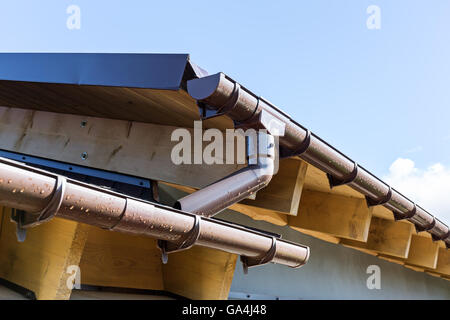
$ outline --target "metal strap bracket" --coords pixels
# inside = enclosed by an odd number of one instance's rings
[[[231,95],[230,99],[222,106],[216,111],[213,111],[212,114],[208,114],[208,109],[206,104],[201,102],[197,102],[202,120],[205,120],[213,118],[227,114],[227,113],[235,107],[239,99],[240,93],[240,85],[237,83],[235,83],[235,86]]]
[[[195,219],[193,228],[191,229],[181,243],[176,245],[166,240],[158,240],[157,245],[161,252],[162,256],[161,256],[163,264],[166,264],[168,261],[168,254],[170,253],[177,252],[189,249],[195,244],[199,237],[200,233],[200,225],[201,217],[195,214]]]
[[[447,233],[442,236],[438,237],[440,236],[436,236],[432,234],[431,237],[432,235],[432,240],[434,241],[438,241],[448,239],[446,238],[450,237],[450,229]]]
[[[309,148],[311,141],[311,136],[312,134],[310,130],[306,129],[306,133],[305,137],[300,144],[298,148],[294,152],[287,150],[281,146],[280,147],[280,157],[282,158],[286,158],[294,156],[298,156],[304,153]]]
[[[54,217],[59,210],[61,206],[65,192],[66,184],[66,177],[58,175],[53,175],[56,179],[56,187],[50,200],[48,204],[44,209],[39,212],[33,213],[26,212],[22,210],[13,210],[11,216],[12,221],[16,222],[17,226],[16,232],[18,241],[21,242],[25,241],[26,237],[26,229],[32,227],[33,227],[48,221]]]
[[[415,226],[416,231],[417,233],[430,230],[435,226],[436,222],[435,218],[433,216],[433,221],[428,225],[424,227],[423,227],[416,225]]]
[[[354,167],[352,171],[348,174],[348,176],[340,180],[335,178],[331,174],[327,173],[327,177],[329,182],[330,188],[336,187],[337,186],[349,184],[355,180],[358,174],[358,170],[359,166],[358,166],[357,162],[354,162]]]
[[[397,221],[412,218],[416,213],[417,207],[415,203],[413,209],[405,214],[400,214],[396,212],[393,211],[393,215],[395,220]]]
[[[311,131],[308,129],[307,128],[305,138],[301,143],[298,149],[294,152],[293,151],[293,155],[299,155],[303,153],[309,148],[311,141]]]
[[[370,208],[372,206],[382,205],[390,201],[392,197],[392,189],[389,185],[389,189],[388,192],[385,197],[377,201],[370,198],[371,197],[366,196],[366,200],[367,204]]]
[[[276,237],[272,237],[272,244],[270,249],[264,255],[257,257],[253,257],[241,256],[240,259],[243,265],[243,270],[244,274],[248,274],[248,268],[261,265],[266,264],[270,262],[274,259],[276,251],[276,245],[277,239]]]

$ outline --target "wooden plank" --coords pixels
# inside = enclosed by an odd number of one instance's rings
[[[366,242],[355,241],[343,239],[341,241],[342,244],[352,247],[364,249],[376,252],[380,254],[388,255],[401,258],[406,258],[410,249],[411,239],[413,227],[410,223],[402,222],[398,222],[372,217],[371,223],[369,229],[369,234]]]
[[[450,276],[450,251],[444,248],[439,248],[438,257],[436,268],[431,271],[434,272],[438,273],[442,275]]]
[[[288,224],[288,219],[286,214],[281,213],[266,209],[249,206],[240,204],[241,203],[237,203],[229,207],[229,209],[239,212],[248,216],[252,218],[253,220],[269,222],[269,223],[280,226],[284,226]]]
[[[87,225],[79,224],[75,222],[57,218],[27,231],[27,240],[22,243],[17,242],[16,235],[16,225],[9,221],[11,209],[3,207],[3,221],[0,239],[0,277],[33,291],[38,299],[70,299],[71,289],[67,286],[67,282],[72,275],[69,266],[78,266],[87,237],[88,230]]]
[[[405,267],[409,269],[413,270],[417,272],[424,272],[425,270],[425,268],[420,267],[412,265],[406,264],[405,262],[404,267]]]
[[[435,242],[428,238],[421,237],[416,235],[412,236],[410,251],[405,263],[412,266],[423,268],[435,269],[437,265],[439,248],[439,244]]]
[[[342,244],[342,245],[353,249],[373,256],[377,256],[380,254],[374,251],[363,248],[357,247],[349,246],[345,244]]]
[[[224,252],[208,248],[200,247],[196,246],[188,250],[170,254],[167,265],[163,265],[164,288],[168,291],[192,299],[209,299],[220,300],[227,299],[236,265],[237,255]]]
[[[367,237],[369,229],[372,209],[367,207],[365,200],[361,199],[338,195],[308,190],[303,190],[298,216],[288,216],[288,224],[291,226],[329,234],[336,237],[365,241]]]
[[[380,205],[378,206],[374,206],[373,211],[373,216],[387,220],[395,221],[392,211],[391,211],[384,207]]]
[[[364,195],[349,187],[345,185],[335,187],[331,189],[329,183],[326,173],[315,167],[311,165],[307,169],[304,185],[304,189],[305,189],[338,195],[363,199]]]
[[[156,244],[156,240],[146,237],[130,235],[89,226],[89,234],[80,263],[82,284],[99,286],[159,290],[164,290],[163,282],[161,260],[161,253]]]
[[[147,178],[200,188],[220,179],[245,166],[245,164],[214,164],[208,165],[174,164],[171,158],[172,148],[180,142],[171,140],[171,136],[176,127],[134,122],[28,110],[0,107],[0,149],[7,150],[84,166]],[[232,143],[224,141],[224,151],[232,147]],[[85,151],[88,156],[84,161],[81,156]],[[190,132],[193,138],[193,129],[186,129]],[[82,122],[87,123],[83,128]],[[191,148],[192,154],[195,149]]]
[[[186,127],[192,127],[193,121],[199,119],[198,107],[195,100],[184,90],[160,90],[141,88],[107,87],[101,86],[85,86],[62,84],[27,82],[0,81],[0,89],[2,93],[0,97],[0,105],[4,106],[54,112],[84,115],[94,117],[100,117]],[[223,117],[216,117],[207,121],[211,128],[233,128],[231,119]]]
[[[257,192],[255,201],[248,199],[241,202],[242,205],[248,205],[254,207],[266,209],[281,213],[292,215],[297,215],[307,168],[309,164],[296,158],[288,158],[280,161],[278,172],[273,177],[271,181],[267,187]]]
[[[441,278],[441,274],[426,270],[425,269],[425,273],[426,273],[434,277],[436,277]]]
[[[402,265],[404,265],[404,259],[400,258],[396,258],[388,255],[380,254],[379,253],[378,257],[384,260],[394,263]]]
[[[325,233],[319,232],[301,228],[291,226],[289,227],[299,232],[306,234],[324,241],[336,244],[340,243],[340,239],[338,238]]]

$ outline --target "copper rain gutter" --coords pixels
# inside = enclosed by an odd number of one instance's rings
[[[187,84],[188,94],[198,101],[203,119],[221,115],[228,115],[238,126],[258,129],[267,127],[267,123],[275,119],[283,124],[284,133],[279,136],[280,152],[281,157],[297,156],[327,173],[331,187],[346,185],[365,195],[369,206],[382,205],[392,211],[396,220],[406,219],[414,224],[418,232],[425,231],[429,232],[435,241],[440,240],[444,241],[448,249],[450,245],[450,228],[419,206],[379,179],[311,132],[303,127],[269,102],[257,96],[247,89],[241,86],[223,73],[218,73],[210,76],[189,80]]]
[[[196,245],[212,248],[240,255],[245,267],[258,265],[272,262],[296,268],[306,263],[309,257],[309,248],[256,231],[224,222],[181,211],[157,204],[136,199],[95,186],[87,184],[45,171],[33,168],[18,162],[0,158],[0,205],[19,209],[12,218],[17,221],[19,234],[28,228],[58,217],[75,221],[114,231],[147,236],[159,239],[158,243],[163,252],[163,262],[169,252],[184,250]]]

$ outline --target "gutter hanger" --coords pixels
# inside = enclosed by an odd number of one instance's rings
[[[245,268],[271,262],[282,264],[295,268],[304,265],[309,257],[309,248],[298,244],[277,238],[251,229],[177,210],[172,208],[130,197],[42,170],[27,166],[18,162],[0,158],[0,205],[20,209],[11,217],[17,222],[19,239],[26,229],[45,222],[55,217],[77,221],[113,231],[143,235],[159,239],[159,246],[163,252],[164,262],[167,253],[188,249],[195,244],[241,255]]]
[[[449,227],[429,213],[376,177],[330,145],[293,120],[289,116],[267,101],[257,96],[247,89],[241,86],[223,73],[220,73],[197,79],[189,80],[187,84],[188,93],[198,101],[201,114],[204,119],[224,114],[230,117],[236,125],[257,128],[264,126],[267,119],[277,118],[284,126],[284,135],[279,137],[280,149],[280,155],[284,157],[297,156],[327,173],[331,188],[345,184],[366,196],[368,206],[382,205],[392,211],[396,220],[407,219],[415,225],[417,232],[426,231],[430,233],[434,241],[441,240],[445,242],[446,246],[450,248],[450,231]]]

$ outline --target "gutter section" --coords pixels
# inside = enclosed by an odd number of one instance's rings
[[[26,229],[43,223],[55,217],[67,219],[114,231],[147,236],[159,239],[159,245],[164,254],[188,249],[194,245],[203,246],[241,255],[245,268],[271,262],[287,265],[294,268],[299,267],[306,263],[309,257],[308,247],[274,237],[260,232],[217,220],[203,217],[157,204],[133,198],[98,187],[73,180],[66,177],[30,167],[18,162],[0,158],[0,205],[19,209],[12,218],[17,222],[19,239]]]
[[[415,225],[418,232],[425,231],[429,232],[435,241],[440,240],[444,241],[447,247],[450,248],[450,231],[449,227],[365,169],[292,119],[286,114],[267,101],[257,96],[221,72],[207,77],[189,80],[187,84],[188,92],[192,98],[197,100],[201,109],[201,114],[206,118],[222,115],[228,115],[239,127],[259,128],[264,127],[267,119],[276,119],[284,124],[284,136],[280,136],[280,155],[284,157],[298,156],[312,165],[327,173],[331,188],[345,184],[365,195],[369,206],[382,205],[392,211],[396,220],[407,219]]]
[[[0,80],[64,84],[73,85],[86,85],[161,89],[172,90],[179,90],[189,58],[188,54],[133,54],[127,53],[0,53]]]

